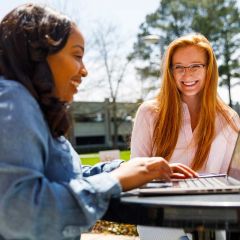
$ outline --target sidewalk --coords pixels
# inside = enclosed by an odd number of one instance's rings
[[[102,234],[92,233],[86,233],[81,235],[81,240],[140,240],[140,238],[135,236],[116,235],[111,234],[107,234],[101,233]]]

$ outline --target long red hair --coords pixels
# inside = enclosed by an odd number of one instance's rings
[[[237,127],[229,115],[228,107],[220,98],[217,93],[218,79],[219,77],[216,59],[210,43],[202,34],[194,34],[183,36],[173,41],[168,47],[164,56],[162,67],[162,85],[159,93],[156,98],[157,103],[155,109],[157,116],[154,128],[153,139],[153,156],[161,156],[168,160],[171,158],[176,145],[182,121],[182,107],[181,96],[174,79],[171,70],[172,58],[177,48],[188,46],[197,46],[205,51],[207,58],[206,76],[205,85],[203,89],[201,101],[201,108],[198,122],[194,136],[194,143],[196,147],[196,152],[191,167],[195,170],[199,170],[206,163],[212,142],[215,136],[215,122],[216,116],[219,112],[234,129],[238,131]]]

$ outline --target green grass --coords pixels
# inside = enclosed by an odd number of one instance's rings
[[[121,159],[125,160],[129,160],[130,158],[130,151],[129,150],[127,151],[121,151],[120,154]]]
[[[87,154],[80,154],[80,158],[83,165],[93,165],[99,162],[100,161],[99,156],[99,154],[97,153],[91,153]],[[120,154],[120,158],[124,160],[129,160],[130,156],[130,151],[121,151]]]

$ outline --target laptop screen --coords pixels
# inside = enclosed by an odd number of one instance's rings
[[[228,175],[235,178],[236,179],[240,180],[240,135],[239,133],[238,137],[235,147],[232,157],[228,172]]]

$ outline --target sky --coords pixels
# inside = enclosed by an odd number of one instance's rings
[[[155,11],[159,5],[160,0],[34,0],[30,1],[26,0],[0,0],[0,19],[9,11],[13,8],[23,3],[29,2],[46,3],[51,6],[58,7],[61,5],[65,6],[65,10],[61,9],[59,10],[66,12],[71,18],[72,12],[75,15],[79,15],[80,22],[79,25],[84,35],[88,35],[92,28],[96,22],[102,22],[111,23],[119,28],[119,29],[124,35],[128,36],[129,45],[131,45],[136,37],[139,25],[144,21],[146,15]]]
[[[154,12],[159,5],[160,0],[34,0],[30,1],[18,0],[0,0],[0,19],[9,11],[16,6],[23,3],[29,2],[46,3],[57,8],[74,18],[76,15],[79,22],[79,26],[85,37],[88,41],[92,29],[93,29],[97,22],[103,22],[110,23],[118,27],[119,33],[127,40],[123,46],[129,51],[131,51],[134,42],[140,25],[145,19],[146,15]],[[94,81],[94,73],[88,68],[89,75],[84,82],[82,87],[83,89],[76,98],[76,100],[93,100],[100,101],[106,97],[101,90],[95,91],[93,95],[88,92],[84,92],[84,88],[86,88],[91,81]],[[140,93],[140,87],[139,82],[136,81],[137,77],[135,72],[132,68],[132,72],[127,74],[128,82],[131,83],[125,90],[125,95],[137,98]],[[240,87],[232,88],[233,100],[240,102]],[[223,87],[219,89],[220,96],[228,103],[228,96],[226,88]],[[133,88],[136,91],[132,91]],[[128,100],[127,98],[122,100]],[[135,95],[132,93],[135,92]]]

